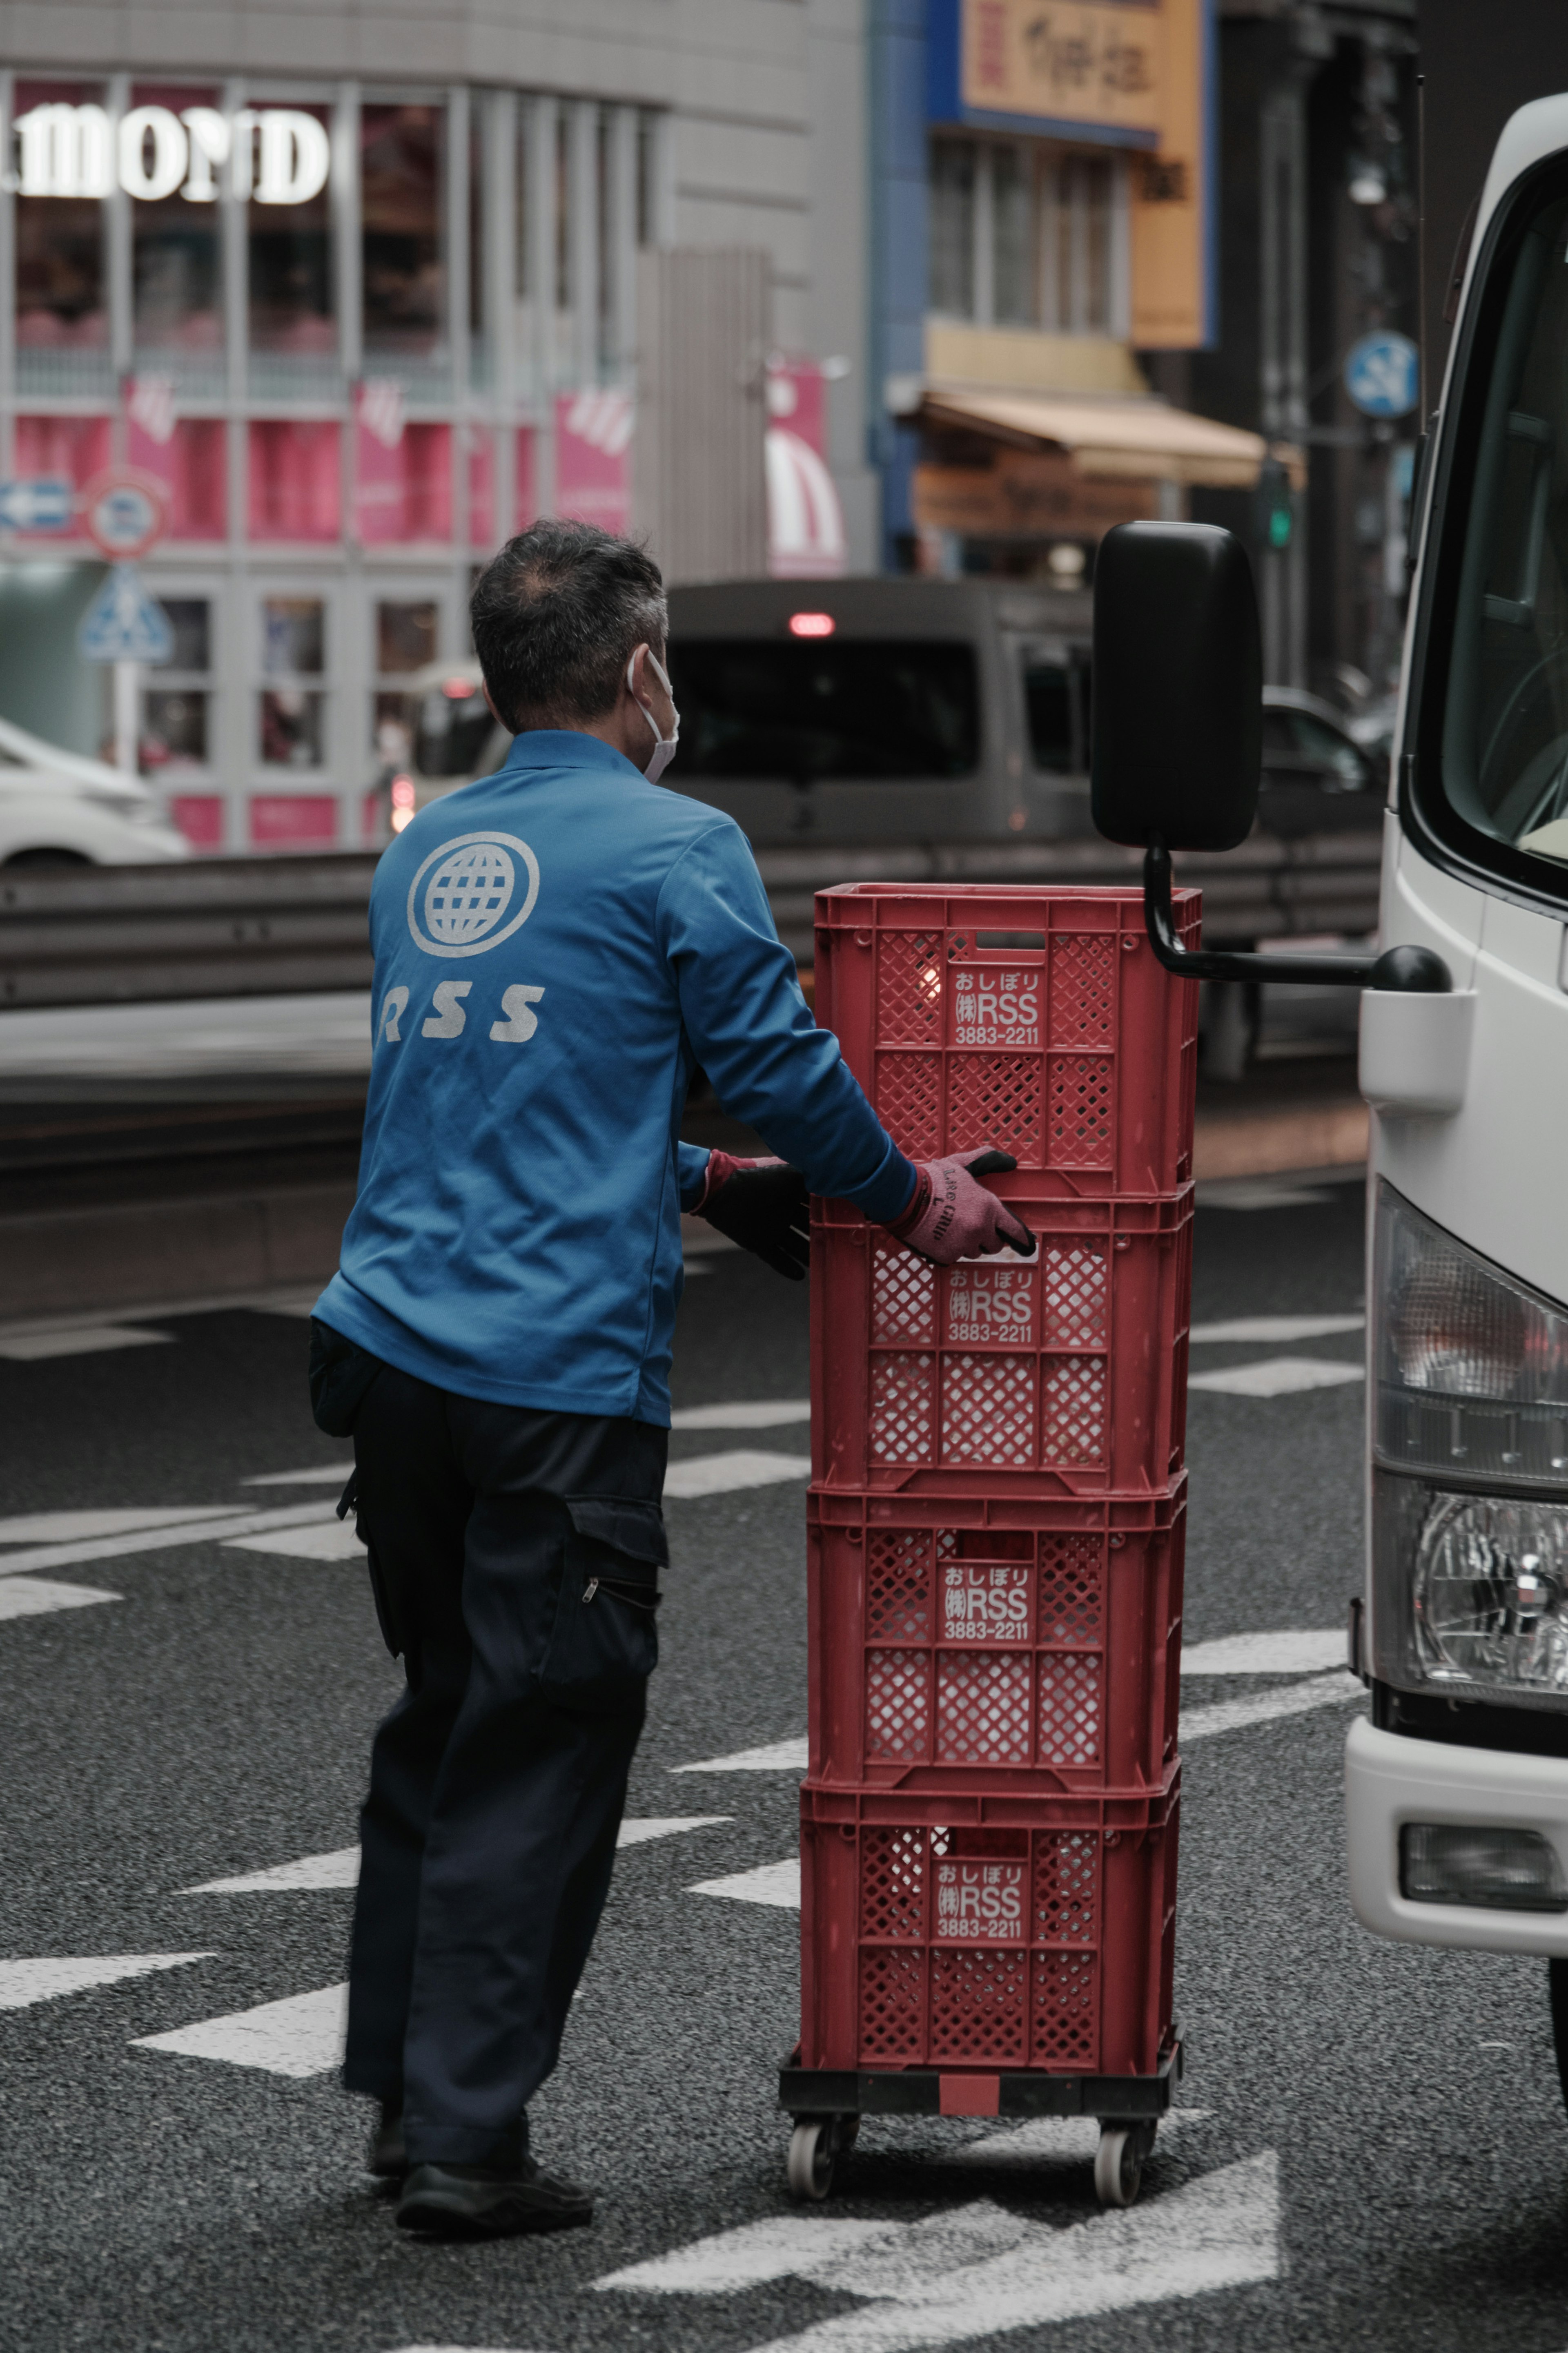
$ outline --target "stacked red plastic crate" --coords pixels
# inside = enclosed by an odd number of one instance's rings
[[[1179,1767],[1176,1746],[1197,991],[1154,959],[1137,891],[858,886],[816,900],[816,1007],[899,1145],[917,1160],[993,1145],[1015,1155],[1017,1171],[988,1180],[1037,1236],[1037,1253],[936,1269],[891,1243],[844,1204],[817,1203],[813,1237],[813,1483],[810,1506],[810,1767],[803,1795],[803,2071],[938,2071],[944,2109],[992,2113],[1006,2071],[1152,2078],[1169,2059]],[[1198,896],[1176,893],[1178,930],[1196,938]]]

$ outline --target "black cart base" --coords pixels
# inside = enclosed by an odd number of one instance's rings
[[[837,2158],[853,2147],[862,2116],[973,2116],[1024,2120],[1044,2116],[1096,2118],[1101,2128],[1094,2172],[1097,2192],[1103,2204],[1129,2207],[1137,2197],[1142,2168],[1183,2071],[1182,2044],[1174,2039],[1153,2075],[1103,2077],[1029,2071],[968,2073],[917,2068],[892,2071],[819,2070],[801,2067],[798,2048],[780,2068],[780,2105],[795,2119],[789,2154],[789,2184],[796,2198],[820,2200],[830,2191]]]

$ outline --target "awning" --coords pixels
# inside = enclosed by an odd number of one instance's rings
[[[943,389],[927,384],[920,413],[921,421],[993,435],[1016,446],[1052,445],[1069,453],[1075,469],[1089,479],[1152,480],[1217,488],[1249,488],[1256,483],[1263,461],[1271,453],[1287,466],[1294,488],[1305,487],[1306,470],[1302,451],[1290,444],[1270,444],[1260,435],[1184,412],[1158,400],[1068,397]]]

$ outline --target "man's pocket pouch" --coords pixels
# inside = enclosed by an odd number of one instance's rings
[[[658,1662],[658,1574],[668,1564],[668,1546],[661,1512],[657,1504],[628,1499],[590,1496],[563,1498],[571,1524],[565,1541],[563,1567],[554,1620],[540,1676],[544,1696],[560,1705],[594,1712],[641,1710],[647,1679]]]

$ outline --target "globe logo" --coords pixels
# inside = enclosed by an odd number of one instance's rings
[[[416,872],[407,898],[407,921],[415,944],[426,954],[446,957],[463,957],[485,953],[513,934],[532,912],[539,888],[539,864],[526,843],[505,833],[480,832],[447,842],[425,859]]]
[[[504,916],[513,891],[516,867],[509,851],[497,841],[482,840],[444,857],[426,888],[424,902],[425,929],[435,942],[448,944],[473,944],[485,937]]]

